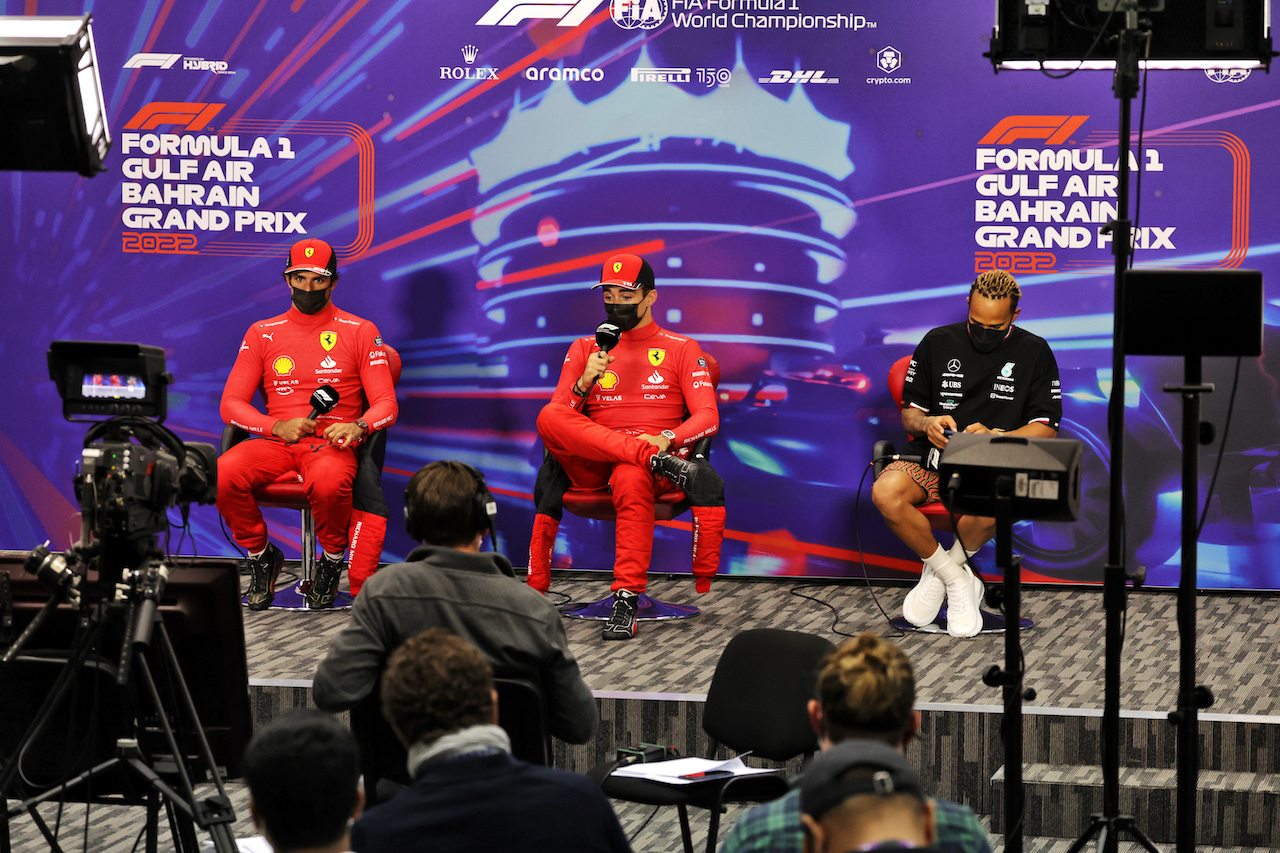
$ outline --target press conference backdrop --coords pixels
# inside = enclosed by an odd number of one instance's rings
[[[1065,436],[1086,446],[1080,521],[1016,525],[1027,580],[1099,581],[1105,559],[1109,457],[1104,410],[1111,389],[1112,255],[1099,227],[1115,214],[1118,108],[1108,72],[995,74],[983,54],[994,18],[991,0],[903,3],[838,0],[604,0],[529,5],[511,0],[388,0],[3,2],[5,14],[92,14],[114,145],[101,176],[11,172],[0,176],[5,325],[0,434],[0,548],[26,549],[47,538],[65,548],[76,510],[70,482],[86,427],[65,423],[43,357],[51,339],[131,340],[165,347],[174,377],[168,423],[186,440],[217,441],[219,395],[246,327],[289,306],[280,274],[287,244],[306,235],[329,240],[342,258],[337,304],[374,321],[404,357],[400,419],[390,434],[384,485],[396,520],[406,476],[431,459],[456,458],[481,468],[501,501],[500,544],[518,565],[526,559],[539,450],[534,425],[570,342],[605,319],[593,283],[602,255],[624,249],[649,258],[659,280],[658,322],[700,341],[721,363],[721,430],[711,457],[727,484],[729,514],[722,573],[732,575],[860,576],[856,515],[871,575],[898,576],[916,563],[883,526],[861,481],[875,439],[902,437],[886,371],[933,326],[964,319],[968,283],[983,269],[1010,269],[1025,290],[1020,324],[1051,341],[1062,372]],[[1280,82],[1274,75],[1196,71],[1155,71],[1147,78],[1141,190],[1133,205],[1139,266],[1261,269],[1268,280],[1265,356],[1243,361],[1240,392],[1199,551],[1202,586],[1280,589],[1276,321]],[[1126,514],[1131,563],[1149,567],[1149,583],[1175,585],[1180,565],[1178,400],[1160,389],[1182,377],[1178,358],[1131,358],[1126,379]],[[612,566],[612,527],[568,518],[556,547],[556,565],[598,569]],[[168,543],[181,554],[233,555],[212,506],[192,512],[193,536]],[[1223,425],[1234,361],[1206,358],[1206,417]],[[679,523],[659,529],[654,570],[689,571],[688,533]],[[297,554],[296,516],[270,514],[273,537]],[[401,558],[412,546],[393,520],[384,559]],[[1219,446],[1203,448],[1204,495]],[[1195,296],[1213,313],[1214,293]]]

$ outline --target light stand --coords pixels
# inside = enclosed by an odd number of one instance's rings
[[[997,19],[988,55],[997,70],[1074,70],[1109,67],[1110,61],[1091,57],[1114,14],[1124,15],[1124,25],[1118,34],[1113,90],[1120,103],[1117,217],[1102,230],[1111,234],[1115,263],[1112,380],[1108,410],[1111,453],[1108,558],[1104,570],[1105,656],[1101,754],[1103,781],[1103,812],[1093,815],[1089,829],[1071,846],[1070,853],[1076,853],[1095,836],[1103,853],[1116,852],[1119,832],[1126,833],[1147,850],[1158,851],[1129,815],[1119,814],[1120,688],[1124,613],[1129,579],[1141,584],[1142,569],[1130,574],[1125,568],[1123,465],[1124,407],[1126,383],[1125,342],[1129,324],[1125,314],[1125,278],[1131,246],[1132,224],[1128,217],[1132,98],[1138,90],[1139,44],[1144,41],[1138,26],[1139,11],[1160,15],[1162,38],[1146,52],[1158,51],[1158,56],[1141,61],[1146,68],[1268,69],[1273,55],[1270,28],[1270,0],[1248,0],[1209,8],[1196,3],[1159,0],[1097,0],[1098,13],[1107,12],[1096,33],[1061,20],[1057,4],[997,0]],[[1192,585],[1191,608],[1185,623],[1193,626],[1195,575],[1184,571],[1182,583]],[[1194,689],[1180,696],[1180,708],[1194,706]],[[1179,850],[1190,849],[1195,839],[1179,833]],[[1194,671],[1194,644],[1182,667]],[[1195,729],[1183,730],[1188,746],[1195,744]],[[1191,778],[1188,801],[1194,804],[1194,782]],[[1199,386],[1198,369],[1194,383],[1189,378],[1185,387]],[[1179,744],[1180,762],[1184,752],[1195,752]]]
[[[1168,718],[1177,728],[1176,846],[1179,853],[1195,850],[1197,781],[1199,768],[1198,712],[1214,702],[1208,687],[1195,684],[1199,452],[1199,447],[1212,441],[1212,430],[1201,422],[1201,395],[1214,391],[1214,386],[1202,382],[1202,355],[1257,356],[1262,352],[1263,283],[1259,272],[1242,270],[1141,270],[1125,273],[1125,295],[1133,319],[1117,347],[1129,355],[1181,355],[1184,359],[1184,382],[1180,385],[1166,385],[1163,391],[1182,395],[1182,478],[1181,569],[1177,603],[1177,622],[1180,640],[1178,704]],[[1216,308],[1213,317],[1206,318],[1200,309],[1207,294],[1212,294]],[[1140,306],[1153,306],[1151,311],[1139,310]]]
[[[1075,853],[1096,836],[1102,853],[1116,853],[1120,833],[1126,834],[1151,853],[1160,851],[1131,816],[1119,813],[1120,689],[1122,674],[1123,623],[1127,602],[1127,581],[1132,578],[1141,583],[1142,575],[1132,576],[1125,569],[1123,461],[1126,361],[1122,345],[1125,326],[1123,288],[1131,245],[1131,222],[1128,218],[1130,168],[1131,102],[1138,89],[1138,46],[1137,11],[1126,11],[1126,26],[1119,36],[1113,91],[1120,101],[1117,210],[1117,218],[1107,226],[1111,230],[1114,265],[1114,308],[1112,382],[1108,411],[1110,464],[1108,561],[1104,569],[1103,599],[1105,616],[1104,704],[1101,728],[1101,767],[1103,778],[1103,811],[1092,815],[1090,825],[1067,852]]]
[[[1074,521],[1078,518],[1083,452],[1082,442],[1066,439],[1027,438],[1022,436],[958,434],[951,438],[938,464],[942,501],[950,512],[996,518],[996,565],[1004,574],[1000,604],[1006,616],[1004,669],[993,665],[981,678],[986,685],[1003,689],[1004,712],[1001,726],[1004,751],[1004,817],[1005,851],[1021,853],[1024,800],[1022,769],[1022,702],[1035,700],[1035,690],[1023,688],[1024,665],[1020,638],[1021,598],[1021,557],[1012,553],[1012,527],[1014,520]]]

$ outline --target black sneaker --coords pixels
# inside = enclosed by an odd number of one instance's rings
[[[687,492],[692,487],[699,467],[691,461],[665,452],[660,452],[651,457],[650,463],[653,473],[666,478],[679,489]]]
[[[275,583],[284,561],[283,553],[274,544],[270,544],[259,558],[251,558],[246,562],[251,580],[246,599],[248,608],[252,610],[267,610],[274,599]]]
[[[639,607],[638,594],[628,590],[623,589],[615,591],[611,615],[603,629],[603,639],[608,640],[628,640],[634,637],[636,632],[638,605]]]
[[[304,596],[308,609],[324,609],[331,608],[334,602],[339,579],[345,562],[340,558],[336,560],[332,559],[326,554],[322,554],[317,564],[316,574]]]

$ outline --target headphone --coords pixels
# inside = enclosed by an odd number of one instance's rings
[[[471,502],[471,523],[473,532],[481,533],[488,529],[493,550],[497,552],[496,533],[497,501],[488,488],[483,474],[476,468],[468,464],[454,460],[448,460],[445,464],[459,467],[471,475],[475,482],[476,489]],[[404,495],[405,531],[415,542],[425,542],[426,521],[421,516],[411,493],[413,478],[411,478]]]

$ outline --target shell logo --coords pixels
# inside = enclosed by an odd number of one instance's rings
[[[287,376],[295,369],[295,364],[292,358],[288,356],[279,356],[272,364],[273,369],[278,376]]]
[[[598,385],[605,390],[611,390],[619,384],[620,380],[619,376],[612,370],[608,370],[599,377]]]

